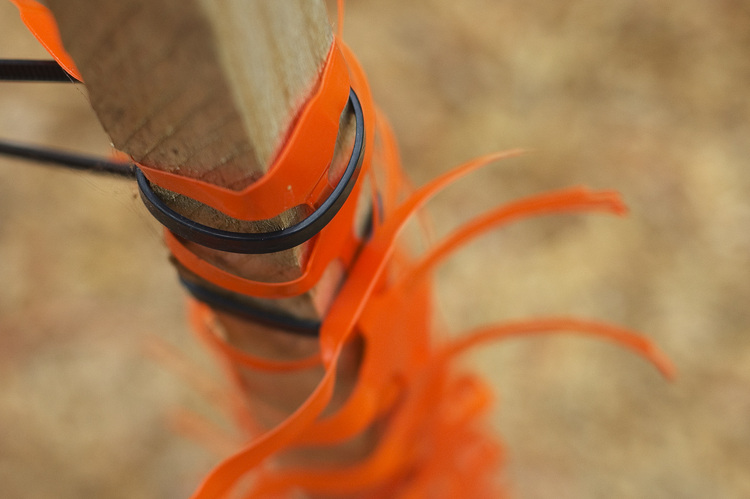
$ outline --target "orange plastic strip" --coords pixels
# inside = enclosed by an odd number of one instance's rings
[[[566,330],[605,338],[632,349],[653,363],[658,370],[668,378],[674,377],[674,367],[652,342],[631,331],[604,323],[577,319],[553,317],[488,326],[466,334],[435,352],[419,373],[414,376],[405,391],[404,404],[396,410],[374,453],[363,462],[338,469],[289,469],[265,474],[249,497],[266,497],[297,487],[310,492],[326,494],[350,494],[371,488],[390,477],[400,470],[416,470],[425,477],[424,481],[413,483],[408,491],[415,497],[427,497],[426,493],[440,475],[441,468],[447,477],[462,477],[461,483],[448,479],[448,484],[461,487],[459,496],[480,497],[478,490],[490,490],[485,487],[474,489],[476,494],[469,493],[466,487],[477,486],[466,477],[481,477],[483,465],[498,460],[497,448],[491,445],[484,448],[490,454],[482,454],[463,472],[456,470],[454,453],[469,446],[472,441],[483,440],[483,435],[473,433],[467,425],[488,407],[491,397],[485,386],[474,377],[468,376],[448,380],[448,365],[455,357],[480,344],[521,336],[562,332]],[[422,434],[429,434],[434,446],[427,455],[415,456],[416,445]]]
[[[399,311],[392,306],[399,299],[408,301],[409,297],[385,289],[385,296],[391,295],[393,301],[383,301],[375,291],[398,234],[406,221],[428,199],[443,187],[461,176],[495,158],[489,157],[472,162],[436,180],[419,190],[393,213],[376,232],[352,272],[323,327],[321,342],[326,363],[326,380],[332,375],[343,345],[364,311],[382,318],[394,316],[409,323],[410,310]],[[447,360],[472,346],[482,342],[513,335],[571,329],[607,338],[627,346],[646,356],[667,376],[673,375],[673,367],[652,343],[627,330],[595,322],[554,318],[488,327],[444,347],[443,352],[430,354],[429,361],[401,359],[395,362],[398,366],[427,365],[436,370],[434,390],[445,384],[441,380]],[[313,472],[287,470],[278,473],[264,473],[257,491],[274,492],[296,485],[303,485],[311,491],[340,493],[374,485],[395,473],[410,460],[405,460],[414,431],[410,430],[401,435],[412,435],[398,446],[386,438],[373,456],[361,464],[338,471],[317,470]],[[557,209],[603,209],[617,212],[623,209],[619,199],[608,192],[592,193],[584,189],[572,189],[519,202],[503,212],[506,218],[526,210],[543,213]],[[424,410],[405,418],[411,423],[424,424],[428,415],[436,413],[435,403],[445,399],[455,402],[455,398],[425,388],[416,390],[416,398],[425,401]],[[391,334],[369,335],[367,355],[381,362],[389,355],[394,358],[394,350],[378,350],[398,336],[400,332],[385,328]],[[464,406],[457,408],[454,417],[440,416],[447,421],[456,420],[457,431],[460,427],[460,420],[469,418],[484,406],[480,393],[469,393]],[[227,484],[239,478],[231,468],[220,466],[208,481]],[[473,229],[461,232],[464,240],[480,231],[479,225],[485,230],[496,222],[492,217],[479,217],[485,222],[470,225]],[[321,427],[310,418],[305,418],[309,423],[308,431],[293,439],[299,444],[312,441],[307,437]],[[250,464],[261,458],[258,454],[260,447],[253,446],[243,451],[244,458],[237,458]],[[299,411],[274,431],[299,423],[302,415]],[[417,268],[431,269],[440,258],[428,257],[429,265],[421,264]],[[452,245],[444,243],[436,254],[445,254]],[[439,468],[448,464],[438,460],[423,471],[432,466]],[[315,395],[299,410],[308,411]],[[385,377],[394,371],[384,368],[381,374]],[[415,482],[412,492],[424,491]],[[397,408],[393,417],[403,414],[403,408]],[[345,418],[338,421],[345,426],[352,423]],[[424,280],[427,270],[416,273]],[[373,411],[366,411],[371,422]],[[413,332],[425,331],[424,325]],[[405,394],[406,403],[413,399]],[[372,385],[373,391],[383,385]],[[486,454],[487,459],[495,454]]]
[[[455,181],[478,169],[498,160],[522,154],[522,150],[517,149],[483,156],[468,162],[455,169],[444,174],[420,188],[391,214],[375,232],[356,261],[350,275],[324,323],[324,327],[321,331],[321,351],[324,360],[335,350],[341,334],[351,330],[360,316],[367,300],[373,292],[375,285],[383,274],[385,267],[396,246],[396,239],[411,216],[439,192]],[[350,310],[352,314],[340,314],[334,315],[333,311],[339,309]]]
[[[415,332],[429,329],[424,325],[412,321],[424,321],[425,312],[419,313],[413,309],[428,290],[422,289],[415,292],[405,288],[424,284],[428,272],[432,271],[438,263],[475,237],[497,226],[530,216],[571,211],[603,210],[619,214],[624,213],[626,207],[613,191],[592,192],[584,188],[572,188],[534,196],[504,205],[466,224],[412,266],[397,283],[389,287],[387,291],[373,297],[360,327],[371,334],[366,334],[368,351],[360,371],[359,381],[346,404],[335,414],[315,423],[312,430],[305,435],[302,442],[319,444],[342,441],[355,435],[364,429],[378,412],[383,412],[388,403],[381,395],[389,382],[396,377],[404,365],[418,365],[420,360],[412,354],[403,351],[415,346]],[[404,335],[409,335],[410,342],[400,340]]]
[[[190,309],[190,317],[191,325],[200,338],[221,354],[225,358],[238,365],[271,372],[285,372],[309,369],[321,365],[320,355],[313,355],[303,359],[288,361],[273,361],[252,355],[233,347],[226,342],[220,339],[213,323],[214,314],[208,305],[198,302],[192,302]]]
[[[284,142],[273,163],[262,177],[244,189],[237,191],[173,173],[162,171],[143,165],[138,165],[149,180],[158,186],[189,197],[212,207],[233,218],[253,221],[271,219],[296,206],[305,205],[315,208],[320,201],[321,196],[328,193],[328,169],[334,154],[340,123],[340,118],[349,98],[350,79],[346,62],[335,40],[329,52],[319,84],[298,115],[289,135]]]
[[[350,246],[349,257],[343,262],[347,267],[354,253],[353,249],[357,246],[351,225],[342,224],[346,217],[341,218],[337,217],[315,238],[310,256],[300,277],[290,281],[271,283],[246,279],[224,270],[197,256],[176,236],[167,230],[164,231],[166,244],[170,251],[180,264],[201,278],[222,288],[244,295],[265,298],[280,298],[298,296],[310,290],[318,282],[325,271],[328,264],[339,257],[342,250]],[[320,240],[325,240],[327,244],[319,244]]]
[[[650,340],[633,331],[606,323],[563,317],[551,317],[483,327],[463,335],[455,341],[444,347],[440,355],[444,357],[452,357],[476,345],[489,341],[495,341],[513,336],[550,333],[564,331],[604,338],[630,349],[644,357],[667,379],[674,379],[676,375],[676,370],[673,364],[665,354]]]
[[[20,15],[22,20],[29,30],[37,39],[57,62],[70,74],[82,82],[83,80],[73,60],[65,50],[63,46],[55,20],[49,9],[35,0],[9,0],[19,9]]]
[[[285,372],[323,364],[325,376],[304,404],[288,419],[218,466],[206,479],[194,497],[204,499],[224,497],[248,471],[261,471],[248,497],[273,497],[297,487],[316,494],[356,494],[362,497],[424,498],[433,496],[438,488],[444,497],[502,497],[502,493],[487,479],[502,456],[499,445],[488,441],[476,421],[492,401],[490,391],[476,376],[456,374],[450,364],[456,356],[476,345],[513,336],[554,332],[565,329],[606,338],[644,355],[668,378],[674,377],[674,367],[652,342],[630,331],[603,323],[564,318],[547,318],[485,327],[438,347],[433,346],[430,319],[430,273],[443,260],[473,238],[504,223],[533,215],[564,211],[597,210],[624,213],[625,208],[616,193],[569,189],[520,200],[475,218],[414,263],[400,255],[395,240],[407,221],[431,196],[470,171],[520,151],[487,156],[468,163],[422,187],[397,207],[398,197],[406,192],[407,183],[398,167],[399,161],[390,128],[378,118],[364,76],[350,51],[342,46],[351,67],[353,84],[363,102],[369,144],[374,144],[372,134],[377,126],[382,142],[382,158],[386,171],[384,217],[353,267],[321,330],[321,355],[289,362],[276,362],[256,357],[232,348],[218,337],[212,327],[212,312],[204,304],[192,304],[190,314],[197,332],[221,356],[236,378],[238,366]],[[338,257],[348,269],[359,241],[351,234],[355,202],[349,202],[335,220],[316,239],[303,279],[290,283],[257,283],[237,278],[197,258],[176,238],[168,234],[169,247],[186,267],[205,278],[200,272],[208,272],[211,282],[223,281],[226,288],[259,296],[283,296],[302,293],[315,283],[329,262]],[[324,445],[350,438],[387,411],[389,418],[375,452],[361,463],[332,469],[262,469],[258,468],[272,454],[296,445]],[[319,419],[332,394],[339,357],[349,337],[358,332],[364,336],[367,347],[356,388],[341,410],[330,416]],[[32,0],[14,0],[28,26],[44,26],[38,38],[51,51],[66,58],[50,13]],[[311,207],[327,189],[321,174],[303,202]],[[389,264],[406,271],[394,282]],[[335,44],[322,80],[335,62]],[[291,135],[303,127],[305,110]],[[240,415],[237,421],[251,427],[249,419]],[[372,146],[363,163],[370,166]]]
[[[455,180],[495,160],[519,154],[522,151],[509,151],[479,158],[434,180],[415,192],[382,226],[376,229],[355,265],[322,325],[320,334],[321,354],[325,371],[322,381],[309,397],[285,422],[258,438],[249,446],[220,464],[206,479],[193,497],[197,499],[215,499],[228,492],[243,475],[256,467],[272,454],[281,450],[294,442],[295,438],[315,420],[330,400],[336,377],[336,367],[345,343],[355,329],[355,325],[380,279],[393,252],[396,238],[412,214],[428,201],[435,194]]]
[[[546,214],[557,214],[569,212],[598,210],[624,216],[628,209],[615,191],[591,191],[583,186],[539,194],[500,206],[466,223],[439,244],[430,249],[410,271],[403,276],[395,287],[405,286],[419,281],[423,276],[460,247],[491,229],[521,219]]]

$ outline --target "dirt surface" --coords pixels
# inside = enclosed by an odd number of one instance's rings
[[[750,265],[750,98],[750,3],[746,0],[584,0],[428,1],[362,0],[349,2],[345,34],[370,74],[376,98],[390,117],[400,139],[405,164],[418,184],[477,154],[518,146],[534,150],[524,157],[500,164],[452,188],[429,206],[440,235],[494,204],[547,189],[579,184],[620,190],[631,209],[630,217],[558,216],[522,223],[480,239],[443,267],[439,275],[442,313],[455,333],[486,322],[545,315],[572,315],[607,320],[646,332],[667,352],[679,369],[679,379],[669,385],[644,361],[623,350],[595,340],[564,336],[513,341],[488,347],[469,362],[488,375],[499,396],[492,420],[507,449],[507,466],[502,472],[516,498],[750,498],[750,285],[746,276]],[[168,416],[181,406],[207,412],[207,404],[186,382],[143,353],[155,341],[166,340],[209,374],[212,366],[184,324],[182,293],[167,262],[158,227],[141,206],[132,184],[0,158],[0,498],[185,498],[217,457],[171,430]],[[72,86],[3,84],[0,93],[0,136],[107,154],[109,144],[88,107],[84,93]],[[0,2],[0,57],[41,57],[45,55],[23,28],[12,5]]]

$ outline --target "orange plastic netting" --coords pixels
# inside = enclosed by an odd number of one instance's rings
[[[631,331],[594,321],[554,317],[492,325],[447,339],[433,322],[432,273],[438,265],[472,239],[501,226],[533,216],[562,213],[598,212],[622,215],[626,210],[619,196],[613,191],[594,191],[578,187],[549,192],[502,205],[471,220],[416,258],[398,240],[406,225],[430,199],[457,180],[497,161],[522,154],[518,149],[477,158],[413,190],[403,174],[393,133],[373,102],[364,72],[338,35],[327,64],[341,64],[363,105],[368,149],[361,171],[372,183],[382,209],[377,216],[368,240],[353,237],[353,216],[362,181],[333,222],[316,237],[302,279],[288,283],[272,284],[243,280],[196,257],[174,235],[166,234],[169,247],[181,264],[205,280],[240,294],[265,297],[291,296],[311,289],[331,262],[338,259],[347,269],[347,277],[321,326],[318,354],[295,362],[274,362],[237,349],[224,341],[220,325],[208,305],[192,301],[189,314],[194,328],[230,369],[230,378],[238,379],[242,369],[278,372],[302,370],[322,365],[324,373],[318,385],[292,414],[276,427],[251,437],[238,452],[221,462],[205,479],[193,497],[199,499],[230,497],[287,497],[299,490],[314,496],[338,496],[372,498],[503,498],[503,485],[498,479],[504,451],[485,426],[484,416],[492,405],[493,391],[479,377],[458,367],[456,359],[471,348],[511,337],[566,331],[597,336],[630,348],[652,362],[667,378],[674,373],[670,362],[650,341]],[[381,435],[372,453],[362,461],[339,467],[294,468],[281,466],[272,458],[294,449],[331,446],[358,436],[376,423]],[[333,395],[339,362],[347,342],[358,335],[365,345],[356,385],[344,404],[335,413],[322,416]],[[20,8],[25,22],[70,73],[76,69],[58,39],[53,19],[43,7],[30,0],[11,0]],[[316,188],[302,201],[314,204],[322,192]],[[165,176],[152,172],[151,180],[158,184]],[[270,209],[274,214],[290,207],[281,204]],[[253,417],[241,411],[235,414],[242,421]],[[339,2],[339,30],[344,6]],[[181,179],[172,179],[179,190]],[[203,202],[217,202],[208,195]]]

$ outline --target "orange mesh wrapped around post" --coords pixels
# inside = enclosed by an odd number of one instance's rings
[[[363,185],[359,180],[347,203],[315,240],[301,278],[287,283],[265,283],[239,278],[198,258],[173,234],[166,232],[167,246],[186,269],[221,288],[254,297],[277,298],[301,294],[313,287],[330,263],[337,259],[347,270],[347,277],[321,325],[318,354],[297,361],[274,362],[237,349],[225,342],[211,308],[194,300],[188,307],[193,328],[225,364],[236,382],[240,369],[287,372],[322,366],[325,374],[306,400],[279,425],[252,438],[235,453],[216,466],[192,497],[196,499],[215,499],[229,497],[267,498],[288,497],[299,491],[315,496],[371,498],[503,498],[506,494],[498,478],[505,451],[487,429],[483,418],[493,401],[492,389],[477,376],[460,368],[454,360],[471,348],[510,337],[568,331],[604,338],[629,348],[649,360],[668,378],[674,374],[670,362],[651,342],[633,332],[607,324],[572,318],[541,318],[484,327],[451,340],[441,339],[433,320],[432,271],[470,240],[494,229],[533,216],[564,213],[598,212],[621,215],[627,210],[616,192],[572,188],[549,192],[503,205],[474,218],[416,258],[398,240],[406,225],[430,199],[457,180],[497,161],[522,154],[519,149],[476,158],[414,190],[402,171],[394,137],[374,103],[363,71],[339,35],[331,50],[319,88],[308,103],[266,177],[241,192],[224,190],[201,182],[143,167],[151,182],[197,199],[231,216],[268,218],[302,203],[314,207],[327,190],[325,170],[304,171],[299,155],[310,150],[323,169],[333,153],[330,139],[345,101],[342,96],[349,85],[357,92],[363,107],[367,148],[360,179],[366,177],[375,183],[371,201],[381,200],[371,235],[365,239],[353,235],[354,206]],[[337,467],[292,468],[279,465],[273,459],[293,449],[330,446],[356,437],[376,423],[381,435],[372,453],[362,461]],[[79,77],[70,57],[64,51],[49,11],[32,0],[13,0],[27,25],[66,70]],[[346,342],[359,335],[365,346],[358,378],[348,400],[333,414],[322,415],[332,398],[339,361]],[[273,197],[281,185],[293,185],[290,196]],[[237,413],[239,420],[250,421],[253,415]],[[385,181],[377,186],[375,169]],[[253,476],[249,489],[243,479]]]

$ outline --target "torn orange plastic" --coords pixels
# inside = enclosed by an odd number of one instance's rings
[[[363,242],[353,235],[353,216],[361,181],[334,220],[314,239],[303,277],[287,283],[260,283],[239,278],[194,256],[174,235],[166,234],[169,247],[184,267],[213,283],[239,293],[267,297],[291,296],[311,289],[331,261],[338,259],[348,269],[347,277],[321,326],[319,355],[288,362],[269,361],[236,349],[222,340],[218,324],[209,306],[191,301],[190,316],[194,329],[223,362],[239,400],[241,368],[283,373],[322,365],[324,376],[305,402],[281,424],[262,433],[242,404],[231,410],[239,426],[255,436],[207,475],[193,499],[234,498],[240,481],[251,473],[254,478],[250,490],[242,493],[243,498],[289,497],[299,490],[315,495],[342,495],[369,498],[423,499],[427,497],[506,498],[506,490],[496,479],[505,451],[487,430],[483,419],[492,402],[492,391],[481,379],[456,367],[455,359],[471,348],[515,336],[570,331],[601,337],[627,347],[651,361],[666,377],[674,376],[674,368],[666,357],[648,340],[629,330],[593,321],[567,318],[545,318],[486,326],[452,339],[438,341],[439,329],[433,319],[432,274],[438,265],[474,238],[503,225],[532,216],[576,212],[626,213],[625,207],[617,193],[576,188],[555,191],[512,202],[474,218],[416,259],[400,245],[398,237],[409,220],[434,196],[459,179],[496,161],[521,154],[519,150],[484,156],[471,161],[415,190],[410,187],[403,173],[392,132],[375,107],[364,74],[347,46],[336,42],[347,66],[351,83],[362,101],[368,146],[363,166],[373,184],[381,172],[385,184],[376,187],[382,196],[382,215],[376,222],[370,239]],[[383,428],[373,453],[360,462],[338,467],[283,468],[271,459],[293,449],[329,446],[357,436],[377,421]],[[333,414],[322,416],[332,397],[339,360],[348,339],[359,334],[366,344],[359,374],[349,399]],[[309,140],[292,134],[289,140]]]
[[[479,158],[439,177],[418,190],[390,216],[385,217],[382,225],[376,228],[371,238],[364,247],[322,325],[320,334],[321,358],[325,373],[321,382],[304,404],[299,407],[285,422],[256,439],[250,446],[225,461],[208,476],[194,497],[204,499],[222,497],[248,472],[266,460],[269,456],[286,448],[321,414],[330,400],[336,377],[336,368],[345,344],[354,332],[358,321],[369,299],[383,276],[396,245],[396,239],[413,213],[420,208],[433,196],[456,180],[496,159],[519,154],[520,150]],[[414,331],[415,336],[421,332]]]
[[[651,343],[629,331],[598,323],[568,319],[537,320],[491,327],[486,331],[441,346],[433,343],[429,320],[429,293],[418,286],[391,286],[382,280],[396,245],[396,238],[406,222],[430,197],[455,180],[496,158],[479,159],[441,177],[419,190],[384,220],[364,249],[324,323],[321,333],[321,357],[325,372],[323,380],[307,401],[286,421],[222,464],[206,480],[195,498],[222,497],[249,470],[254,469],[275,453],[297,446],[324,445],[355,434],[384,414],[378,407],[380,400],[386,400],[390,424],[376,450],[365,462],[340,469],[262,471],[255,492],[248,497],[270,497],[281,491],[299,487],[311,493],[362,493],[388,486],[391,481],[406,480],[400,474],[420,473],[424,469],[451,470],[449,464],[431,461],[450,459],[443,453],[428,452],[418,457],[413,456],[413,449],[423,447],[426,443],[459,446],[447,454],[460,453],[460,447],[471,442],[464,439],[451,442],[453,433],[421,431],[429,422],[438,427],[446,423],[446,413],[462,413],[455,396],[448,398],[445,392],[454,382],[449,360],[470,346],[499,337],[560,329],[572,329],[608,338],[634,349],[656,364],[663,373],[670,375],[673,369]],[[579,188],[528,200],[482,218],[484,230],[512,218],[560,210],[589,209],[622,212],[622,202],[610,192],[598,193]],[[326,389],[335,378],[336,367],[344,344],[352,334],[363,334],[367,345],[362,371],[351,399],[359,399],[357,406],[361,413],[346,407],[326,420],[318,418],[330,394]],[[463,232],[461,238],[449,237],[439,253],[445,256],[477,233],[473,230]],[[427,256],[428,263],[416,263],[418,281],[425,281],[440,258]],[[458,483],[486,483],[481,476],[474,476],[482,467],[467,469],[471,476],[451,474]],[[464,418],[468,425],[475,413],[470,407],[483,407],[478,398],[469,394]],[[382,395],[393,388],[396,379],[403,388],[397,397]],[[426,491],[410,481],[402,486],[417,495]],[[477,429],[473,443],[479,447],[485,435]],[[408,355],[414,344],[422,344],[418,355]],[[420,299],[426,308],[412,308]],[[432,487],[430,480],[424,479],[423,487]],[[485,497],[478,495],[463,493],[462,497]],[[442,475],[430,473],[429,478],[434,480]],[[368,365],[377,368],[370,372]]]

